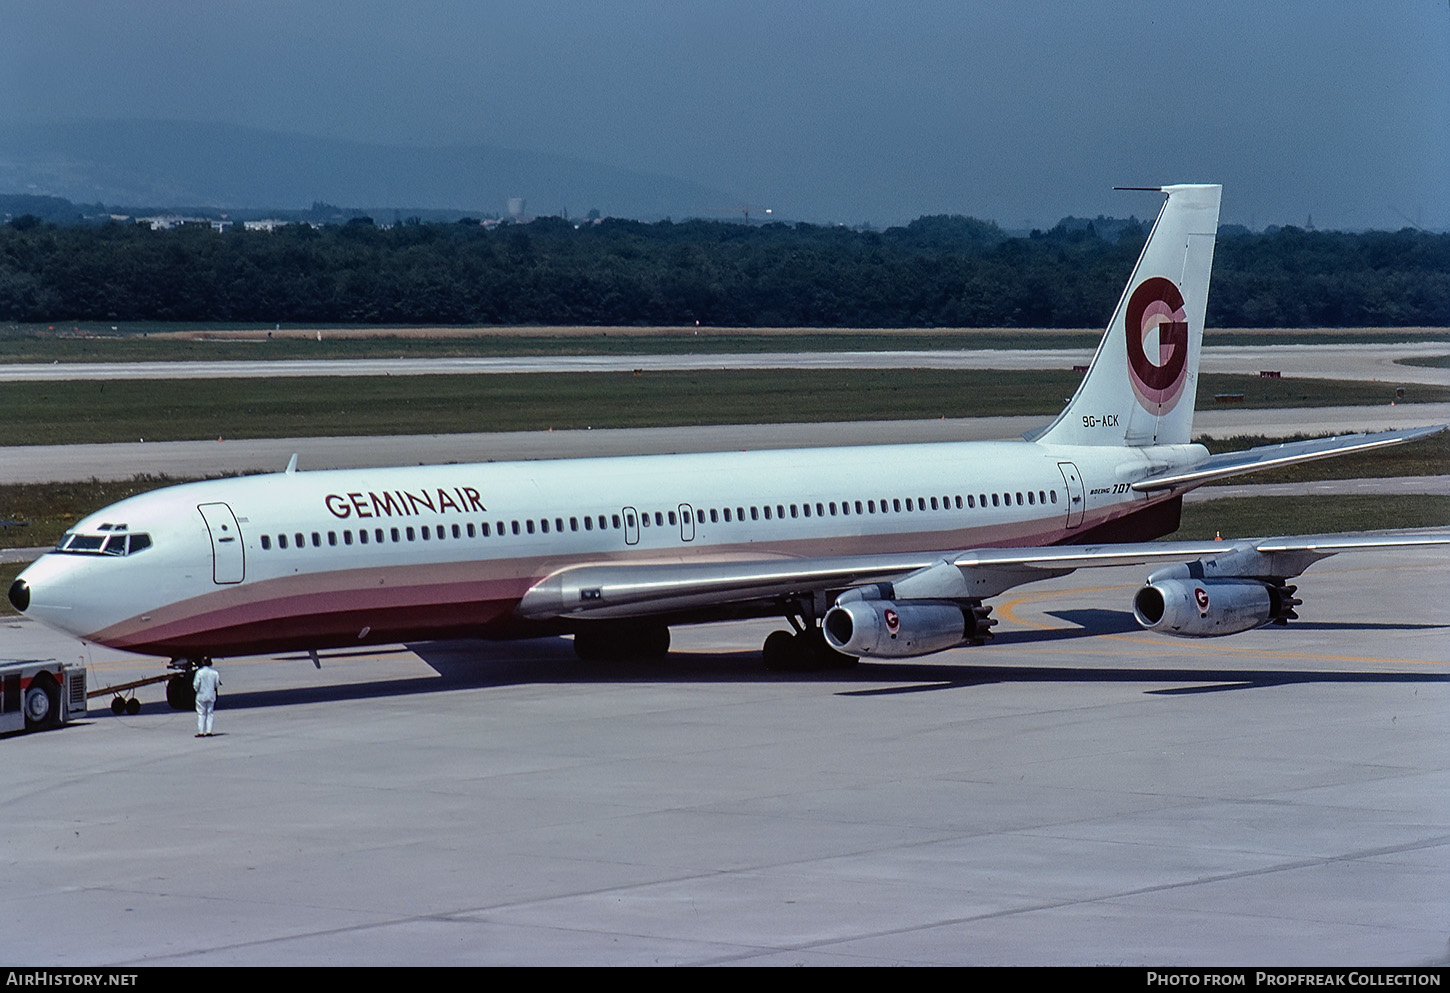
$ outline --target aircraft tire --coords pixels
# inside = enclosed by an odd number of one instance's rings
[[[128,715],[133,716],[139,715],[141,708],[140,700],[133,696],[125,704],[125,711]]]
[[[574,638],[576,656],[585,661],[599,661],[660,660],[668,655],[670,643],[670,633],[667,625],[645,624],[594,627],[576,632]]]
[[[762,656],[765,668],[770,671],[793,671],[799,653],[795,636],[789,632],[781,630],[773,632],[766,638],[762,650]]]
[[[117,716],[123,715],[126,711],[126,702],[122,697],[118,696],[111,701],[110,708],[111,712]]]
[[[667,625],[644,625],[636,630],[633,640],[636,656],[649,660],[662,660],[668,655],[671,641],[669,629]]]
[[[178,674],[173,676],[167,681],[166,688],[167,703],[174,710],[183,711],[195,709],[195,690],[190,674]]]
[[[53,681],[47,677],[37,677],[24,693],[23,704],[26,728],[31,729],[57,726],[59,720],[59,701],[57,689]]]

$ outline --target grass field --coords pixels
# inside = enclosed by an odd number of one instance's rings
[[[1397,360],[1397,364],[1422,367],[1443,368],[1450,368],[1450,355],[1437,355],[1435,356],[1426,356],[1410,357]]]
[[[1055,415],[1082,378],[1071,371],[920,370],[731,370],[702,372],[596,373],[247,379],[76,381],[6,384],[6,440],[9,445],[97,443],[123,441],[431,433],[745,423],[806,422],[1003,415]],[[1214,394],[1243,394],[1239,407],[1375,405],[1395,399],[1388,383],[1201,375],[1197,403],[1200,409],[1215,407]],[[1405,399],[1422,402],[1450,400],[1450,387],[1416,386]]]
[[[916,350],[1005,348],[1094,348],[1102,336],[1102,329],[899,329],[553,328],[452,328],[290,327],[279,332],[260,325],[117,324],[64,323],[56,325],[11,325],[0,329],[0,362],[63,362],[460,357],[601,354],[734,354],[746,352]],[[1242,345],[1450,341],[1450,328],[1366,328],[1358,329],[1258,329],[1206,331],[1206,346]]]

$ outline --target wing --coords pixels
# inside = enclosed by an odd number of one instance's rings
[[[1023,584],[1090,567],[1187,563],[1185,575],[1283,580],[1299,574],[1313,562],[1338,552],[1360,549],[1450,544],[1450,533],[1422,532],[1294,536],[1228,541],[1169,542],[975,549],[950,553],[688,562],[581,564],[560,569],[530,588],[516,610],[528,619],[615,619],[672,615],[695,619],[779,612],[763,609],[787,597],[828,597],[854,590],[867,590],[869,599],[978,601]]]

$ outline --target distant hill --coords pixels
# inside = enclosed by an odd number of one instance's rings
[[[509,197],[525,197],[527,213],[581,216],[595,208],[605,215],[649,220],[706,215],[712,207],[738,200],[731,194],[678,178],[634,172],[568,157],[482,145],[429,148],[394,147],[219,125],[152,121],[98,121],[43,124],[0,121],[0,192],[65,198],[75,203],[167,207],[260,208],[305,208],[316,200],[379,211],[435,208],[501,215]]]

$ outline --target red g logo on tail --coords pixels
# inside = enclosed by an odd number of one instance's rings
[[[1135,394],[1143,408],[1156,415],[1166,414],[1175,406],[1181,395],[1186,381],[1188,350],[1188,326],[1183,297],[1174,282],[1162,277],[1152,277],[1140,284],[1130,296],[1125,314],[1129,378]],[[1155,331],[1158,339],[1156,361],[1147,354],[1145,342]]]

